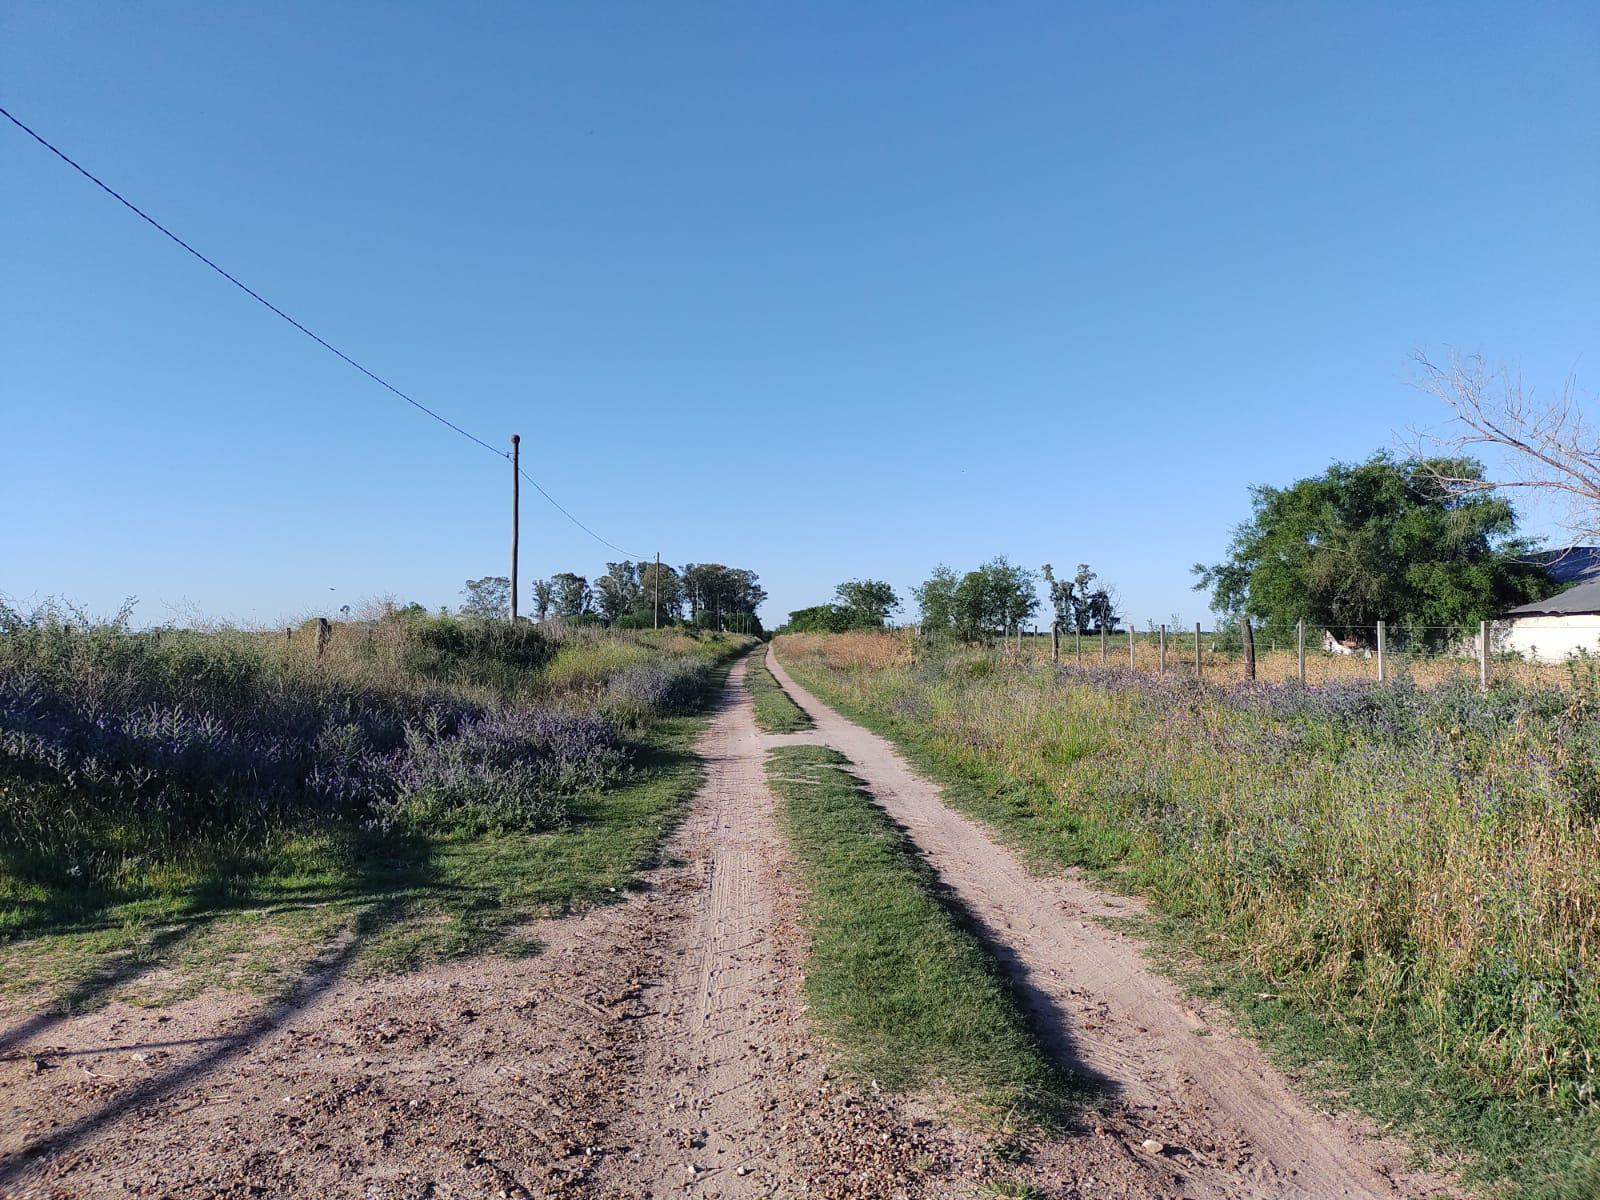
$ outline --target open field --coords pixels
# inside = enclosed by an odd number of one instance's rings
[[[1080,865],[1149,898],[1176,936],[1224,969],[1217,977],[1245,1015],[1303,1061],[1335,1060],[1326,1082],[1465,1160],[1469,1176],[1515,1181],[1527,1196],[1592,1195],[1600,1168],[1591,1153],[1600,1129],[1595,1048],[1600,1042],[1600,813],[1595,806],[1593,690],[1501,687],[1481,698],[1472,687],[1341,684],[1305,692],[1294,685],[1211,687],[1124,670],[1051,671],[1047,662],[974,649],[922,654],[903,636],[859,634],[779,638],[778,654],[806,685],[898,740],[920,765],[946,781],[951,798],[1042,863]]]
[[[733,661],[752,642],[724,635],[500,625],[391,612],[335,628],[319,654],[314,632],[132,631],[43,613],[10,619],[0,644],[3,733],[0,1063],[12,1077],[0,1190],[22,1181],[69,1196],[96,1170],[135,1187],[173,1186],[172,1146],[203,1136],[182,1117],[203,1099],[246,1150],[282,1138],[282,1112],[261,1105],[315,1077],[323,1140],[268,1170],[249,1158],[184,1160],[184,1185],[301,1194],[396,1170],[417,1185],[481,1186],[476,1159],[442,1174],[420,1157],[439,1137],[477,1146],[523,1187],[599,1197],[690,1185],[693,1194],[757,1197],[804,1179],[815,1195],[1073,1193],[1099,1179],[1130,1195],[1316,1197],[1322,1184],[1365,1197],[1450,1194],[1368,1126],[1316,1114],[1224,1018],[1142,964],[1143,942],[1097,922],[1132,922],[1174,950],[1194,995],[1221,997],[1307,1069],[1456,1159],[1474,1179],[1514,1178],[1528,1197],[1579,1197],[1591,1183],[1595,1102],[1595,778],[1583,771],[1600,736],[1586,690],[1391,686],[1212,685],[982,649],[926,652],[900,634],[782,638],[779,652],[807,685],[898,739],[953,800],[1038,864],[1077,863],[1151,899],[1150,913],[1074,881],[1040,881],[874,736],[797,689],[776,658]],[[360,1132],[408,1095],[434,1106],[430,1134],[367,1145]],[[542,1081],[505,1118],[484,1115],[502,1084],[471,1064],[500,1058],[515,1078]]]

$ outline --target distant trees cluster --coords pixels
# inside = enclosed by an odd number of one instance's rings
[[[912,591],[921,609],[923,633],[928,636],[952,636],[969,642],[1014,633],[1039,611],[1038,586],[1041,574],[1012,563],[1003,554],[959,576],[949,566],[939,565],[924,583]],[[1091,587],[1096,575],[1083,564],[1074,580],[1057,580],[1049,564],[1042,568],[1058,618],[1066,628],[1114,629],[1118,619],[1109,589]]]
[[[1056,625],[1064,632],[1115,632],[1121,619],[1115,610],[1115,600],[1109,588],[1095,585],[1098,577],[1088,564],[1080,563],[1072,580],[1056,578],[1051,565],[1047,563],[1041,569],[1055,614]]]
[[[843,632],[853,629],[884,627],[891,613],[901,608],[901,601],[889,583],[883,581],[858,579],[840,583],[835,590],[835,601],[791,612],[786,630],[790,632]]]
[[[1042,574],[1012,563],[1002,554],[961,575],[946,565],[937,566],[926,581],[911,590],[920,610],[922,632],[927,636],[974,641],[1013,634],[1039,611],[1038,587]],[[786,632],[836,632],[884,626],[902,602],[889,583],[858,578],[837,585],[834,601],[790,612]],[[1098,585],[1096,573],[1082,563],[1072,580],[1057,580],[1049,564],[1041,570],[1059,619],[1064,629],[1115,630],[1119,620],[1111,590]]]
[[[606,572],[593,580],[572,572],[560,572],[531,584],[528,614],[539,621],[557,618],[638,627],[687,622],[705,628],[738,628],[759,633],[761,629],[757,610],[767,595],[754,571],[711,563],[688,563],[681,570],[671,565],[626,560],[607,563]],[[491,576],[465,582],[461,615],[506,619],[510,611],[510,583],[507,577]]]

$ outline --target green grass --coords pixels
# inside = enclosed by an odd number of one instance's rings
[[[148,874],[126,889],[64,889],[0,878],[0,1009],[71,1012],[118,999],[140,1004],[162,1004],[215,986],[276,995],[302,978],[313,960],[340,934],[359,938],[348,968],[357,975],[407,970],[422,964],[479,953],[521,954],[537,949],[523,930],[529,920],[614,901],[636,886],[704,776],[692,744],[708,718],[702,714],[656,718],[637,738],[633,771],[625,783],[579,799],[570,824],[551,832],[440,836],[364,833],[333,821],[315,828],[279,826],[235,856],[215,856],[202,871],[191,862],[165,876]],[[726,661],[715,670],[712,695],[726,679]]]
[[[942,785],[946,802],[981,821],[1040,869],[1085,868],[1110,888],[1149,895],[1159,916],[1137,923],[1137,932],[1151,941],[1164,966],[1193,992],[1226,1003],[1282,1067],[1334,1105],[1356,1107],[1433,1153],[1483,1192],[1529,1200],[1593,1200],[1600,1195],[1600,1108],[1592,1099],[1574,1105],[1554,1106],[1532,1089],[1518,1091],[1493,1078],[1453,1033],[1449,1040],[1418,1011],[1404,1006],[1337,1005],[1304,990],[1287,966],[1271,972],[1253,966],[1239,948],[1254,935],[1246,922],[1221,908],[1196,904],[1183,865],[1151,852],[1149,841],[1090,793],[1068,793],[1033,774],[1038,762],[1093,760],[1108,764],[1133,751],[1129,744],[1098,735],[1091,720],[1063,727],[1075,743],[1058,745],[1041,735],[1030,758],[1005,759],[988,747],[966,744],[904,714],[906,675],[881,680],[871,667],[826,667],[814,656],[785,655],[784,666],[801,684],[841,712],[895,742],[917,769]]]
[[[758,649],[749,660],[743,684],[752,697],[756,723],[764,731],[770,733],[791,733],[812,728],[812,721],[784,690],[765,665],[762,651]]]
[[[848,769],[848,761],[830,748],[788,745],[770,753],[767,773],[780,802],[782,820],[807,886],[804,916],[812,941],[805,985],[812,1012],[824,1034],[836,1042],[852,1072],[894,1090],[944,1087],[986,1125],[1049,1122],[1067,1095],[1067,1086],[1036,1042],[1012,988],[963,917],[941,895],[937,877]]]

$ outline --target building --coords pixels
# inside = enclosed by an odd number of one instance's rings
[[[1600,654],[1600,547],[1578,547],[1551,553],[1542,561],[1554,582],[1563,586],[1550,597],[1511,609],[1496,620],[1492,637],[1494,650],[1514,652],[1531,661],[1560,661],[1584,653]]]

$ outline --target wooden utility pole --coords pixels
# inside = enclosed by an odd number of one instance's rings
[[[1256,666],[1256,651],[1252,625],[1249,618],[1246,616],[1241,618],[1241,628],[1243,643],[1245,674],[1247,680],[1254,681],[1257,675]]]
[[[655,556],[653,627],[659,630],[660,604],[660,555],[658,551]]]
[[[512,449],[511,458],[513,469],[513,500],[510,584],[510,620],[515,624],[518,614],[519,577],[518,573],[519,543],[520,485],[520,435],[513,434],[511,439]]]

